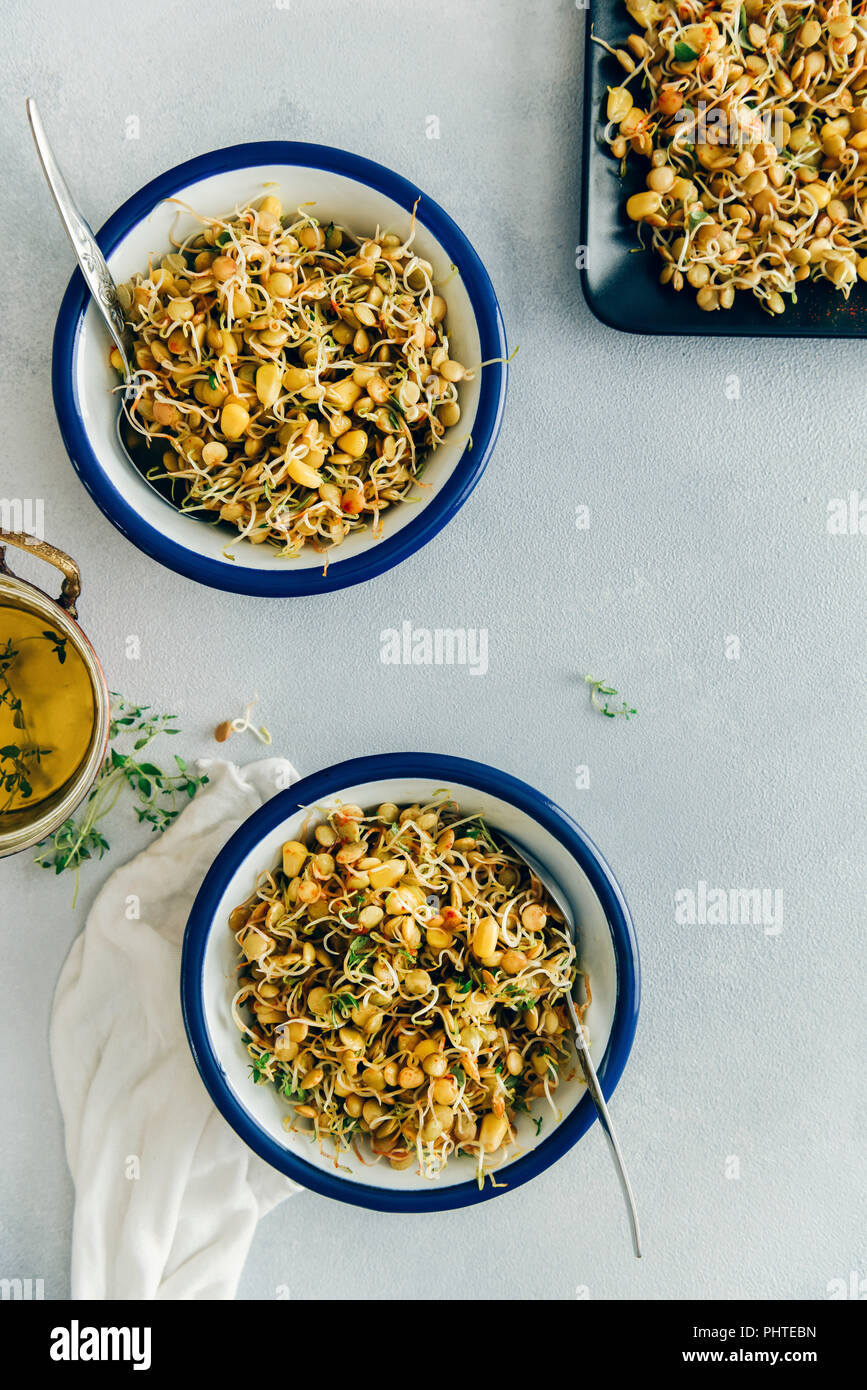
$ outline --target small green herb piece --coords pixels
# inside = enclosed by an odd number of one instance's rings
[[[507,986],[504,992],[504,1005],[519,1011],[527,1010],[537,1003],[537,996],[533,993],[524,990],[519,986]]]
[[[618,691],[614,688],[606,685],[601,681],[596,679],[590,675],[585,675],[584,680],[590,687],[591,704],[608,719],[621,715],[628,720],[637,713],[637,709],[627,706],[623,701],[620,708],[611,708],[606,699],[604,703],[599,700],[599,696],[609,697],[618,695]]]
[[[269,1052],[265,1052],[254,1059],[250,1067],[252,1077],[255,1084],[260,1084],[267,1079],[266,1072],[271,1056]]]
[[[497,853],[497,849],[484,822],[481,817],[476,817],[465,826],[459,826],[460,836],[482,841],[490,851]]]
[[[334,997],[331,1008],[333,1022],[336,1023],[341,1019],[345,1019],[357,1005],[358,1001],[357,997],[348,992],[342,992]]]
[[[16,793],[27,799],[32,795],[32,786],[29,780],[28,762],[33,761],[40,763],[42,757],[52,750],[34,746],[23,749],[19,746],[10,744],[0,748],[0,789],[8,794],[6,805],[10,803]]]
[[[694,211],[689,214],[689,226],[690,230],[694,230],[708,215],[708,212],[703,208],[698,211]]]
[[[0,790],[9,794],[0,806],[0,813],[4,812],[18,793],[25,799],[31,798],[33,790],[29,778],[28,763],[40,764],[42,759],[54,750],[35,745],[29,734],[22,701],[13,688],[9,675],[20,655],[20,650],[14,647],[10,638],[0,650],[0,705],[5,704],[12,713],[12,724],[23,736],[21,744],[7,744],[0,752]],[[60,664],[65,662],[67,637],[52,630],[43,630],[41,635],[51,643]],[[37,638],[26,638],[22,640],[40,640]]]
[[[366,935],[361,934],[353,939],[345,960],[345,969],[350,970],[358,968],[368,956],[376,950],[376,943],[369,940]]]
[[[699,55],[690,45],[683,42],[675,42],[673,49],[673,54],[676,61],[685,62],[696,60]]]
[[[294,1090],[291,1075],[285,1075],[283,1082],[280,1088],[283,1095],[297,1103],[305,1103],[307,1096],[307,1092],[301,1088]]]
[[[51,630],[44,630],[42,634],[53,646],[60,664],[64,664],[66,660],[66,646],[69,638]]]

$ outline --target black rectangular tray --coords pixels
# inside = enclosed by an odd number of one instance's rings
[[[634,29],[622,0],[592,0],[585,18],[586,30],[581,236],[586,263],[581,272],[582,289],[592,313],[607,326],[632,333],[670,335],[857,338],[867,334],[867,282],[857,282],[847,300],[826,282],[805,282],[799,286],[795,305],[787,298],[783,315],[769,315],[750,292],[739,291],[732,309],[706,312],[697,307],[694,291],[686,286],[680,293],[658,283],[663,261],[650,250],[642,250],[636,236],[636,225],[626,216],[625,203],[630,194],[644,190],[648,161],[631,153],[625,178],[620,178],[619,165],[603,139],[607,87],[619,85],[624,75],[616,59],[591,40],[591,32],[620,48]]]

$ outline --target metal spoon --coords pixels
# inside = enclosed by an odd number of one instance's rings
[[[48,142],[34,98],[26,98],[26,108],[31,128],[44,173],[89,291],[92,296],[121,356],[127,382],[131,381],[132,334],[124,319],[118,298],[117,287],[92,231],[74,201]]]
[[[575,1044],[580,1064],[584,1073],[588,1091],[594,1103],[602,1129],[611,1151],[625,1201],[629,1218],[634,1252],[637,1258],[642,1257],[638,1216],[634,1195],[620,1147],[614,1131],[611,1119],[594,1064],[589,1051],[571,993],[565,997],[575,1037]],[[525,861],[558,906],[576,939],[575,925],[570,912],[560,892],[532,855],[524,847],[515,846],[516,852]]]
[[[35,100],[27,97],[26,110],[44,174],[91,296],[121,356],[128,400],[137,394],[136,374],[131,365],[133,358],[133,336],[122,312],[114,279],[89,225],[74,201],[47,139]],[[118,441],[130,464],[158,496],[175,510],[180,510],[172,497],[173,485],[171,480],[152,480],[130,451],[123,436],[122,425],[124,413],[120,410],[116,426]],[[213,520],[190,510],[187,515],[212,526]]]

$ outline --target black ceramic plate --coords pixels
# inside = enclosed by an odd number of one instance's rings
[[[586,25],[582,238],[587,262],[581,273],[583,292],[592,311],[607,326],[634,333],[717,336],[826,337],[860,337],[867,334],[867,283],[858,282],[847,299],[825,282],[801,284],[795,305],[789,302],[783,315],[770,316],[749,292],[738,292],[732,310],[707,313],[698,308],[693,290],[677,292],[657,280],[663,263],[653,252],[640,249],[635,226],[625,214],[627,197],[645,188],[646,161],[631,154],[625,179],[604,141],[606,88],[620,84],[623,73],[615,58],[590,40],[591,31],[615,47],[624,46],[628,34],[634,31],[623,0],[591,0]]]

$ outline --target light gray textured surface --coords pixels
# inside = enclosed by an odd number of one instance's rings
[[[635,917],[643,958],[644,998],[636,1046],[612,1108],[640,1201],[647,1255],[639,1267],[631,1256],[619,1191],[598,1129],[538,1181],[470,1212],[396,1219],[299,1194],[261,1224],[242,1282],[241,1297],[416,1297],[624,1297],[826,1297],[829,1280],[867,1273],[864,1188],[863,823],[861,808],[864,536],[827,534],[826,503],[863,484],[865,345],[856,343],[636,340],[602,328],[583,304],[576,270],[584,14],[569,0],[378,0],[367,5],[155,0],[147,7],[6,0],[1,92],[6,177],[0,495],[46,498],[45,535],[77,557],[85,574],[81,616],[115,688],[181,715],[186,754],[211,752],[210,729],[259,690],[261,715],[302,773],[352,755],[412,746],[478,757],[531,781],[561,802],[593,836],[617,872]],[[280,137],[332,142],[402,171],[451,211],[488,265],[517,355],[500,444],[471,502],[428,549],[370,585],[316,600],[268,602],[211,593],[158,567],[129,546],[93,506],[65,457],[48,394],[52,324],[73,260],[40,175],[24,116],[24,95],[35,94],[61,161],[95,227],[143,182],[183,159],[233,141]],[[100,881],[143,839],[116,816],[112,859],[88,869],[74,913],[68,884],[32,867],[26,855],[0,865],[0,926],[4,950],[0,1274],[45,1278],[47,1298],[66,1295],[72,1197],[47,1055],[46,1028],[55,976]],[[425,626],[488,627],[490,673],[380,666],[379,632],[406,619]],[[696,884],[783,889],[783,930],[676,924],[674,894]],[[628,725],[589,710],[582,674],[611,678],[640,710]],[[576,505],[591,507],[590,530],[575,529]],[[141,660],[125,659],[127,635],[141,637]],[[126,116],[140,117],[140,139],[125,139]],[[740,637],[741,658],[726,660],[727,636]],[[576,766],[589,766],[590,788],[575,789]],[[427,116],[440,117],[440,139],[426,138]],[[726,396],[730,374],[740,378],[740,399]]]

